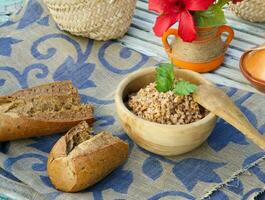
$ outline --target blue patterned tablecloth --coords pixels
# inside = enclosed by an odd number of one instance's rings
[[[55,135],[2,143],[0,145],[0,193],[14,199],[93,199],[97,200],[128,199],[146,199],[150,200],[167,199],[211,199],[215,200],[224,199],[248,199],[264,191],[265,175],[265,153],[223,120],[219,120],[213,132],[203,145],[190,153],[175,157],[161,157],[148,152],[140,148],[131,141],[122,130],[116,117],[113,98],[115,89],[119,82],[131,72],[140,68],[154,65],[158,62],[147,56],[124,47],[115,41],[99,42],[72,36],[59,30],[40,1],[30,0],[26,8],[19,16],[16,21],[9,21],[0,26],[0,95],[5,95],[19,89],[54,81],[70,79],[79,90],[83,102],[94,103],[97,122],[94,126],[95,132],[106,129],[129,143],[130,149],[130,155],[127,162],[98,184],[82,192],[73,194],[63,193],[54,189],[46,173],[47,156],[53,145],[61,135]],[[221,86],[246,115],[252,123],[261,133],[265,133],[265,97],[260,95]]]

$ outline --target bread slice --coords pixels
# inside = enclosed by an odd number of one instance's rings
[[[102,132],[94,136],[91,134],[91,130],[86,122],[82,122],[73,128],[64,136],[59,139],[51,151],[48,158],[47,169],[48,175],[51,181],[57,189],[67,192],[77,192],[95,184],[106,176],[125,161],[128,157],[128,144],[106,132]]]
[[[46,84],[22,90],[20,90],[12,94],[13,97],[26,98],[30,98],[38,96],[42,96],[43,94],[50,95],[60,95],[64,94],[67,95],[78,94],[78,90],[75,88],[70,80],[65,80],[67,81],[59,81]]]
[[[94,122],[93,113],[93,109],[91,105],[87,104],[81,104],[77,89],[72,84],[70,81],[64,81],[60,82],[56,82],[27,89],[16,92],[10,96],[6,96],[0,97],[0,141],[5,141],[18,139],[52,134],[66,131],[80,122],[85,120],[89,123]]]

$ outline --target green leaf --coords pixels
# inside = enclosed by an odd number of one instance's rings
[[[175,87],[173,91],[175,94],[183,96],[181,95],[188,95],[196,91],[197,90],[197,86],[196,85],[191,83],[187,81],[182,80],[177,82],[176,81]]]
[[[224,13],[222,9],[222,6],[219,6],[218,4],[214,4],[207,9],[209,10],[203,11],[198,11],[194,13],[194,17],[196,24],[197,27],[208,27],[219,26],[227,23],[226,22],[226,21]],[[222,5],[222,4],[224,2],[220,3]]]
[[[166,92],[173,89],[174,81],[174,66],[172,64],[166,63],[161,63],[156,69],[156,88],[158,91],[159,92]]]

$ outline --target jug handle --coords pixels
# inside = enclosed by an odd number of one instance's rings
[[[223,25],[219,27],[217,35],[220,36],[223,34],[221,33],[227,32],[228,34],[228,35],[224,43],[224,49],[226,49],[231,42],[234,37],[234,32],[232,28],[226,25]]]
[[[178,29],[175,29],[171,28],[169,29],[163,34],[162,38],[162,42],[166,52],[169,54],[173,53],[172,52],[172,50],[168,42],[168,40],[167,40],[169,35],[175,35],[173,36],[178,37]]]

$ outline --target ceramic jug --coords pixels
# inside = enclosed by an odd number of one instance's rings
[[[221,65],[224,60],[224,55],[227,48],[234,36],[234,32],[232,28],[225,25],[217,27],[203,28],[197,28],[197,38],[192,42],[184,42],[178,35],[178,30],[172,28],[165,32],[162,38],[162,42],[167,53],[169,58],[173,64],[181,68],[189,69],[194,71],[201,72],[208,72],[213,70],[217,68]],[[175,36],[170,46],[168,42],[168,37],[171,35]],[[228,34],[224,42],[221,37],[223,32],[227,32]]]

